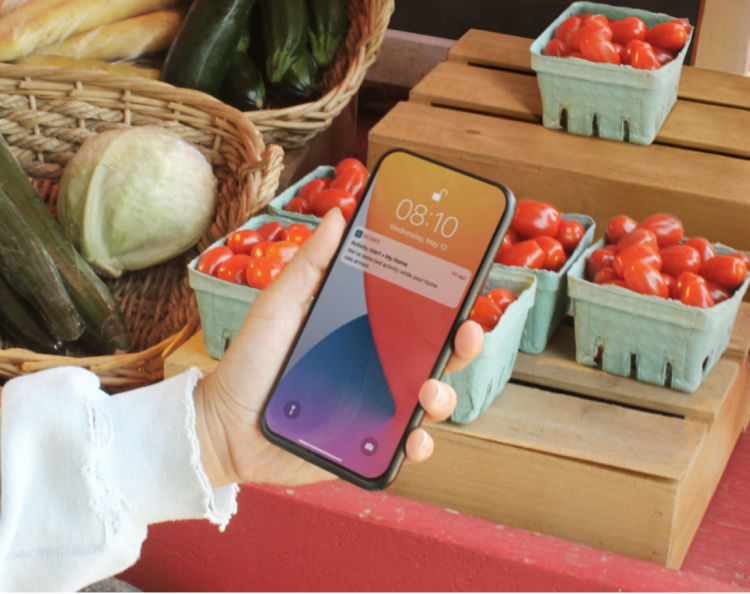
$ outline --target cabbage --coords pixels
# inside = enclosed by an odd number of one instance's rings
[[[58,199],[58,217],[65,232],[87,261],[104,273],[116,277],[126,270],[139,270],[169,259],[191,247],[203,235],[211,221],[216,199],[216,180],[211,166],[199,150],[173,132],[155,126],[139,126],[103,132],[85,141],[69,162],[61,178]]]

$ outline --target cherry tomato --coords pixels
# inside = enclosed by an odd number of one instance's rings
[[[476,300],[468,318],[478,323],[486,333],[493,330],[502,315],[501,309],[490,299],[487,296],[479,295]]]
[[[284,230],[284,225],[278,221],[270,221],[261,225],[257,230],[264,240],[273,241],[279,239]]]
[[[625,45],[613,41],[612,43],[620,58],[620,64],[628,64],[628,58]]]
[[[679,300],[685,286],[693,282],[699,282],[706,283],[706,279],[698,274],[686,271],[679,274],[675,279],[675,283],[671,292],[671,297]]]
[[[201,256],[195,270],[210,275],[215,275],[216,271],[220,264],[232,256],[233,252],[227,245],[220,245],[208,250]]]
[[[339,207],[346,220],[349,220],[355,208],[357,200],[351,193],[341,189],[327,188],[315,194],[311,202],[311,210],[314,215],[321,217],[332,208]]]
[[[677,244],[683,239],[684,232],[682,223],[680,219],[672,215],[665,213],[658,213],[648,217],[641,222],[640,227],[653,231],[656,236],[659,247],[664,247]]]
[[[593,282],[597,284],[607,284],[619,278],[613,267],[606,266],[599,269],[596,273],[593,278]]]
[[[703,265],[701,269],[701,273],[707,280],[718,284],[728,289],[735,289],[741,285],[744,281],[748,271],[747,266],[743,260],[728,254],[717,254]]]
[[[624,279],[626,287],[638,293],[648,295],[652,295],[664,298],[668,298],[669,294],[667,286],[660,272],[644,261],[640,260],[631,263],[625,270],[625,274]]]
[[[651,27],[646,31],[645,40],[651,44],[672,51],[679,51],[684,45],[688,36],[688,30],[684,22],[679,20],[673,20],[665,23],[659,23]]]
[[[547,235],[551,237],[556,237],[561,221],[561,215],[559,210],[548,203],[529,199],[521,199],[517,201],[516,212],[512,221],[511,226],[522,238],[531,238],[540,235]]]
[[[543,251],[545,255],[544,261],[542,265],[542,269],[554,271],[560,270],[566,261],[567,256],[561,242],[555,238],[543,235],[535,236],[534,240]]]
[[[620,54],[612,42],[605,39],[597,33],[588,33],[581,41],[580,46],[580,50],[584,58],[591,61],[599,63],[608,63],[618,65],[622,62]]]
[[[627,62],[632,68],[649,70],[658,69],[661,65],[652,46],[644,40],[632,39],[626,46]]]
[[[500,263],[504,253],[513,243],[510,233],[507,233],[502,240],[501,245],[494,259],[494,262]]]
[[[600,269],[607,267],[613,267],[615,255],[616,255],[613,250],[605,248],[599,248],[594,250],[593,250],[586,264],[587,272],[587,278],[593,280]]]
[[[295,212],[301,214],[310,214],[311,210],[310,205],[308,201],[299,196],[296,196],[289,201],[286,205],[284,209],[290,212]]]
[[[250,254],[254,245],[259,242],[264,240],[263,236],[257,230],[251,229],[244,229],[233,232],[227,239],[227,246],[235,253],[243,253]]]
[[[713,282],[707,281],[706,283],[709,292],[715,303],[719,303],[731,297],[731,292],[727,289]]]
[[[284,266],[283,262],[276,258],[264,256],[263,257],[253,258],[246,267],[245,273],[246,283],[250,286],[261,290],[266,288],[281,272]]]
[[[367,170],[350,167],[343,170],[330,184],[330,188],[342,189],[352,194],[355,198],[359,198],[368,178]]]
[[[571,254],[579,244],[585,233],[585,228],[580,222],[568,219],[562,219],[556,238],[560,241],[566,253]]]
[[[654,53],[661,66],[673,60],[676,56],[672,53],[662,48],[656,47],[658,46],[653,46]]]
[[[486,295],[490,300],[498,306],[501,312],[505,312],[508,306],[517,299],[517,296],[509,289],[502,287],[498,287],[489,291]]]
[[[246,284],[245,275],[245,271],[252,258],[247,254],[235,254],[220,264],[216,271],[216,277],[222,280],[239,284]]]
[[[543,54],[548,56],[565,57],[570,53],[570,48],[562,39],[552,38],[546,45],[543,51]]]
[[[362,171],[367,175],[367,170],[364,164],[358,159],[353,157],[349,157],[341,160],[335,167],[335,177],[338,177],[344,171],[350,168],[358,169]]]
[[[667,287],[668,293],[671,298],[673,293],[676,282],[675,277],[667,273],[666,274],[662,269],[661,273]]]
[[[518,242],[510,246],[504,255],[500,263],[509,266],[516,266],[534,269],[541,269],[546,257],[545,253],[535,240],[530,239]]]
[[[605,15],[601,14],[583,13],[581,16],[582,26],[586,26],[590,24],[595,24],[599,26],[605,27],[609,27],[609,19]]]
[[[618,286],[624,288],[628,288],[627,287],[624,280],[619,278],[615,279],[602,284]]]
[[[313,195],[317,193],[317,192],[330,186],[333,180],[332,178],[324,177],[318,177],[320,178],[315,178],[309,181],[302,187],[298,193],[298,196],[309,203]]]
[[[581,27],[582,21],[580,17],[576,15],[573,15],[566,18],[558,27],[555,33],[554,37],[564,42],[568,46],[570,45],[569,41],[570,35],[572,32]]]
[[[306,225],[302,223],[292,223],[286,227],[281,239],[293,241],[300,245],[312,235],[311,229]]]
[[[265,251],[265,257],[278,259],[285,264],[289,262],[299,249],[300,244],[294,241],[288,240],[280,240],[269,245]]]
[[[264,256],[268,247],[274,243],[273,241],[264,240],[253,245],[249,254],[251,257],[255,258]]]
[[[632,39],[638,39],[642,40],[645,38],[647,27],[643,20],[634,16],[630,16],[617,20],[610,20],[609,25],[612,31],[612,41],[625,45]]]
[[[683,304],[703,308],[714,307],[715,301],[706,283],[693,280],[683,286],[680,296],[680,300]]]
[[[663,248],[660,252],[662,260],[662,272],[676,276],[684,271],[688,271],[698,273],[701,263],[700,255],[696,249],[688,245],[682,244],[678,244]]]
[[[750,270],[750,254],[743,252],[733,252],[729,255],[731,255],[742,260],[743,260]]]
[[[571,32],[569,37],[568,44],[572,50],[582,50],[584,40],[591,37],[595,37],[606,41],[611,42],[612,38],[612,32],[608,25],[603,24],[598,21],[592,21]]]
[[[642,262],[660,272],[662,265],[662,260],[658,251],[654,250],[646,244],[635,244],[627,247],[619,252],[614,258],[613,267],[615,271],[620,278],[625,278],[627,270],[634,262]]]
[[[707,239],[701,236],[697,236],[685,240],[683,245],[687,245],[696,249],[700,256],[702,265],[716,254],[713,244]]]
[[[632,245],[641,244],[648,246],[654,251],[658,252],[659,248],[657,238],[653,231],[642,227],[637,227],[621,238],[618,243],[618,250],[620,251]]]
[[[637,222],[633,219],[625,215],[619,215],[609,220],[607,228],[607,238],[610,243],[617,243],[626,235],[638,226]]]

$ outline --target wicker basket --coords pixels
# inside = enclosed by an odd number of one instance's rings
[[[245,112],[248,119],[254,123],[267,143],[278,143],[286,148],[298,148],[330,126],[335,117],[341,113],[359,89],[368,69],[377,59],[395,4],[394,0],[349,0],[348,6],[349,28],[334,60],[325,73],[323,81],[324,94],[317,100],[284,108]]]
[[[6,378],[50,367],[72,365],[87,367],[99,375],[104,385],[111,389],[131,388],[162,378],[164,357],[191,336],[197,328],[199,320],[195,297],[187,282],[187,264],[199,251],[244,222],[274,197],[282,167],[283,150],[277,145],[266,146],[257,129],[238,111],[204,94],[137,77],[115,76],[104,72],[0,64],[0,131],[50,208],[54,211],[58,181],[66,164],[82,142],[98,132],[120,127],[156,124],[174,131],[197,147],[211,162],[218,181],[217,209],[211,227],[194,248],[166,263],[141,271],[128,273],[108,284],[121,307],[135,344],[131,353],[97,356],[50,356],[16,348],[0,349],[0,378]]]

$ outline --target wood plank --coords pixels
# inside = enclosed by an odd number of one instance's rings
[[[398,104],[370,130],[368,142],[368,163],[371,167],[384,152],[397,145],[506,185],[518,196],[551,201],[564,212],[583,212],[593,217],[600,230],[604,229],[610,218],[625,212],[638,220],[653,214],[655,210],[680,213],[686,234],[690,236],[701,235],[739,249],[750,250],[750,236],[747,232],[747,222],[750,218],[750,160],[659,145],[641,146],[609,141],[593,142],[590,138],[550,130],[536,124],[408,102]]]
[[[532,450],[668,479],[679,480],[684,477],[706,432],[705,423],[657,414],[547,391],[541,389],[508,383],[483,414],[469,424],[447,424],[445,430],[468,436],[474,439],[512,445]]]
[[[521,73],[473,66],[455,62],[445,62],[438,65],[412,89],[409,100],[447,107],[536,122],[542,122],[542,102],[537,83],[536,77]],[[684,100],[678,100],[656,136],[655,142],[746,158],[750,158],[750,110],[730,108]]]
[[[692,393],[686,393],[610,374],[604,371],[584,366],[576,362],[574,328],[562,325],[549,342],[546,350],[537,355],[518,352],[512,375],[514,380],[532,383],[542,386],[641,408],[710,422],[715,419],[724,397],[735,381],[738,371],[738,362],[722,359],[717,362],[696,391]]]

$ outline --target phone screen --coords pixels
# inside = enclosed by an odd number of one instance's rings
[[[265,407],[262,429],[274,441],[356,483],[369,488],[380,488],[392,479],[403,455],[402,438],[422,418],[417,396],[422,384],[429,376],[439,377],[450,353],[450,341],[458,320],[465,317],[479,287],[478,273],[485,276],[513,212],[513,198],[508,189],[404,151],[394,151],[385,155],[372,175],[302,329]]]

